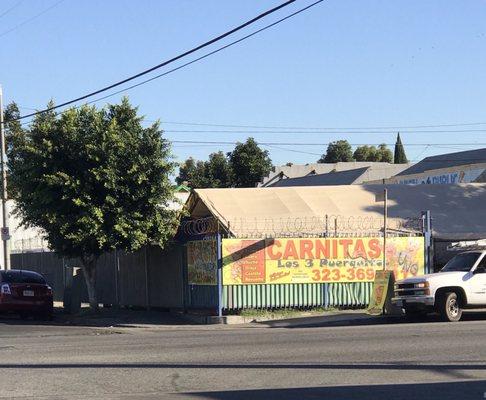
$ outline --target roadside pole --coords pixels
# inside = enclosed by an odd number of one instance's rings
[[[222,238],[219,227],[219,223],[218,221],[217,238],[217,244],[216,242],[217,250],[217,278],[218,300],[218,317],[222,317],[223,301],[222,275]]]
[[[422,211],[422,230],[424,237],[424,244],[425,266],[425,273],[429,273],[433,272],[432,251],[432,233],[431,218],[431,214],[430,210]]]
[[[383,241],[383,270],[386,270],[386,250],[387,230],[387,190],[385,187],[383,196],[384,200],[384,220]]]
[[[6,270],[10,269],[10,255],[8,250],[9,230],[8,224],[7,203],[7,187],[6,164],[6,149],[3,110],[3,93],[0,85],[0,156],[2,183],[2,223],[1,236],[3,244],[3,253],[4,257],[3,264],[3,269]]]

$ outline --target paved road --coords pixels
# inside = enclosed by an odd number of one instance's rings
[[[351,326],[340,323],[330,326],[308,320],[306,328],[277,322],[271,327],[260,325],[234,326],[166,326],[154,329],[98,328],[62,326],[43,326],[11,320],[0,320],[0,398],[71,399],[265,399],[416,399],[482,399],[486,388],[486,320],[471,320],[455,324],[439,323],[417,323],[359,324]]]

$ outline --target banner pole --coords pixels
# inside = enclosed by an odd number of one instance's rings
[[[386,250],[387,230],[387,190],[385,187],[384,192],[384,219],[383,240],[383,270],[386,270]]]
[[[223,296],[222,289],[222,242],[220,230],[219,222],[218,220],[217,239],[217,275],[218,297],[218,317],[222,317],[223,302],[222,300]]]

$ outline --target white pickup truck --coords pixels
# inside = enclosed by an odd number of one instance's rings
[[[437,312],[443,320],[453,322],[461,320],[463,309],[474,308],[486,308],[486,249],[462,252],[457,254],[439,272],[402,280],[396,282],[392,303],[405,311],[407,317],[414,318],[424,315],[430,312]]]

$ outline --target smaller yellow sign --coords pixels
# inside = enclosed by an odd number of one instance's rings
[[[375,272],[375,277],[373,287],[373,291],[368,310],[366,311],[370,314],[375,315],[381,315],[386,301],[388,290],[389,282],[391,275],[392,271],[387,271],[379,270]]]

